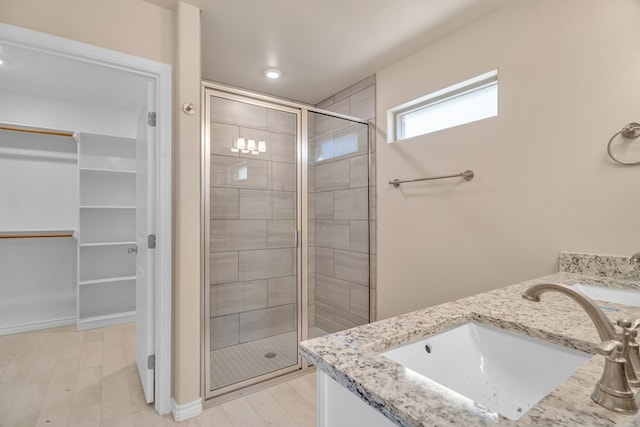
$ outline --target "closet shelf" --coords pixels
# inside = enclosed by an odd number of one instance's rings
[[[80,247],[87,247],[106,246],[130,245],[134,245],[137,243],[134,241],[117,241],[115,242],[102,242],[82,243],[81,242]]]
[[[136,209],[136,207],[134,206],[123,206],[125,205],[118,206],[114,205],[104,206],[91,206],[83,205],[78,207],[81,209]]]
[[[38,127],[12,124],[4,123],[0,123],[0,130],[5,131],[11,131],[27,133],[48,135],[49,136],[58,136],[71,138],[75,138],[75,133],[71,131],[55,129],[50,129]]]
[[[26,148],[7,147],[1,140],[0,143],[0,156],[4,157],[32,159],[40,160],[44,159],[52,161],[61,161],[67,163],[77,163],[77,154],[75,153],[50,151],[37,151],[32,149]]]
[[[135,280],[137,276],[133,275],[135,276],[127,276],[113,277],[101,279],[87,280],[80,280],[79,283],[80,286],[98,284],[118,282],[126,281],[131,280]]]
[[[0,234],[4,235],[23,234],[71,234],[75,233],[76,229],[58,229],[48,228],[46,229],[20,229],[4,230],[0,229]]]
[[[83,172],[93,172],[104,173],[125,174],[136,174],[136,170],[120,169],[99,168],[85,167],[79,167],[79,170]]]
[[[73,238],[76,230],[68,229],[32,229],[30,230],[0,230],[0,239],[10,239],[33,238]]]

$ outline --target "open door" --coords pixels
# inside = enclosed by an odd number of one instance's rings
[[[156,153],[155,146],[156,137],[155,132],[155,112],[154,85],[149,82],[147,109],[139,116],[136,143],[137,172],[136,177],[136,235],[137,251],[136,274],[136,362],[147,404],[154,401],[155,357],[155,279],[154,275],[155,267],[155,157]]]

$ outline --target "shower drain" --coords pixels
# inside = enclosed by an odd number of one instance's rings
[[[264,357],[269,359],[274,358],[276,357],[276,353],[272,352],[266,352],[268,353],[264,354]]]

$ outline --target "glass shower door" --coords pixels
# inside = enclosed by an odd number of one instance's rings
[[[307,182],[308,200],[308,267],[307,271],[308,291],[308,337],[312,338],[368,323],[370,319],[370,220],[369,199],[370,183],[368,126],[360,122],[316,112],[308,112],[308,178]]]
[[[299,111],[215,91],[207,91],[208,143],[204,148],[206,177],[205,206],[210,207],[205,214],[205,251],[209,256],[205,263],[207,326],[207,397],[213,397],[302,367],[297,345],[300,339],[300,282],[298,275],[300,258],[297,238],[298,222],[298,191],[300,176],[297,151],[300,128]]]

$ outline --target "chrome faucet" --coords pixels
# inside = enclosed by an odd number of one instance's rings
[[[638,334],[637,328],[640,324],[640,319],[628,320],[624,319],[618,320],[617,325],[621,328],[621,332],[617,332],[603,311],[589,298],[567,287],[555,284],[540,284],[532,286],[525,291],[522,297],[531,301],[540,302],[540,294],[549,291],[555,291],[567,295],[579,304],[586,312],[594,323],[602,342],[598,347],[598,353],[607,357],[604,372],[592,395],[592,400],[605,408],[624,413],[636,413],[638,409],[634,394],[630,387],[640,387],[640,381],[636,372],[640,367],[640,354],[635,338]]]

